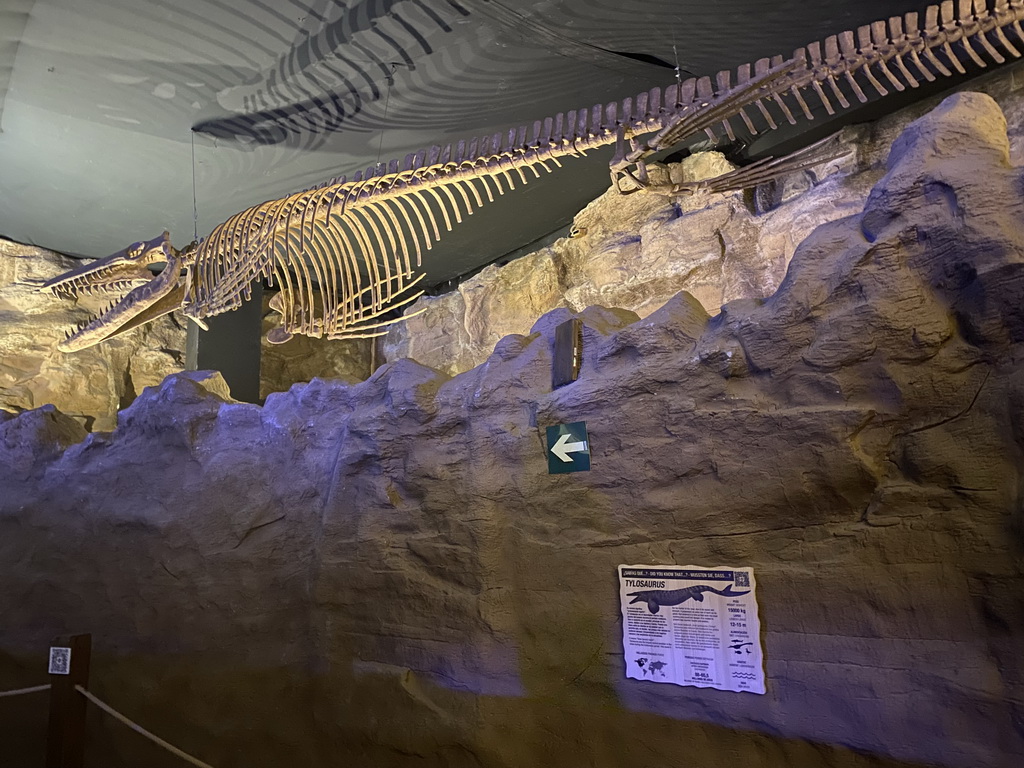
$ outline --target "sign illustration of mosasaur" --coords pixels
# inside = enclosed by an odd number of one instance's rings
[[[672,590],[650,590],[627,593],[627,596],[635,598],[630,603],[646,602],[650,613],[657,614],[662,606],[672,606],[679,605],[691,599],[698,602],[703,602],[705,592],[709,592],[726,597],[737,597],[745,595],[750,591],[736,591],[727,586],[723,591],[706,585],[696,585]]]
[[[866,102],[871,89],[880,96],[965,71],[965,62],[981,67],[1019,57],[1024,46],[1024,0],[948,0],[919,14],[910,13],[841,33],[798,49],[790,58],[762,59],[730,71],[657,88],[617,102],[563,113],[508,132],[426,150],[321,185],[249,208],[216,227],[208,237],[179,251],[171,246],[167,232],[49,281],[45,287],[67,297],[98,290],[121,294],[99,317],[75,330],[59,347],[67,352],[85,348],[177,309],[196,321],[240,307],[256,278],[280,287],[275,306],[282,316],[281,324],[267,338],[280,344],[296,333],[334,339],[380,336],[399,318],[384,316],[419,297],[421,254],[478,207],[546,170],[596,147],[616,145],[610,169],[615,187],[624,194],[649,186],[645,160],[697,133],[736,135],[731,121],[739,120],[751,134],[778,127],[778,120],[796,124],[795,110],[812,119],[806,96],[812,96],[830,116],[854,101]],[[832,154],[823,142],[786,157],[761,161],[716,178],[674,188],[676,193],[705,188],[715,192],[749,187],[786,173],[816,165]],[[165,269],[155,278],[146,266],[166,261]]]

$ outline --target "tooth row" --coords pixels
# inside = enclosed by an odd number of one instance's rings
[[[99,269],[95,272],[75,278],[67,283],[51,287],[56,294],[60,291],[88,291],[92,289],[99,289],[100,286],[93,285],[90,281],[100,278],[112,272],[115,267],[107,267]],[[115,285],[125,281],[118,281]]]
[[[60,298],[69,299],[74,299],[83,294],[92,296],[98,293],[124,292],[130,289],[133,284],[133,280],[121,280],[105,284],[98,285],[90,283],[85,283],[81,278],[70,283],[53,286],[50,290]]]

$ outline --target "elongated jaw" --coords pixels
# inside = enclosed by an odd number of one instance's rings
[[[61,351],[72,352],[92,346],[180,308],[185,294],[179,275],[182,265],[182,257],[170,244],[168,231],[153,240],[138,242],[106,258],[95,261],[48,281],[42,288],[64,298],[76,298],[84,294],[110,293],[113,300],[94,318],[67,332],[67,337],[57,345]],[[163,271],[155,276],[149,269],[149,265],[166,261]]]

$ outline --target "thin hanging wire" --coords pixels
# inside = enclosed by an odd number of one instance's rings
[[[198,216],[197,203],[196,170],[195,141],[195,133],[193,129],[190,134],[191,138],[192,172],[193,209],[194,227],[194,240],[198,243]]]
[[[387,127],[386,123],[391,92],[395,79],[395,74],[398,64],[395,62],[391,62],[391,73],[388,79],[388,85],[383,116],[383,123],[378,146],[377,161],[377,165],[380,165],[384,135]]]

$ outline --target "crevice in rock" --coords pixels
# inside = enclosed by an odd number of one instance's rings
[[[928,424],[898,433],[896,437],[902,437],[907,435],[914,434],[933,429],[946,425],[961,418],[970,412],[974,407],[985,386],[989,380],[992,372],[991,369],[985,372],[984,377],[974,394],[969,404],[964,408],[958,412],[950,416]]]
[[[123,371],[122,376],[118,406],[119,411],[127,408],[137,399],[137,394],[131,374],[130,369],[130,365],[126,365]]]

